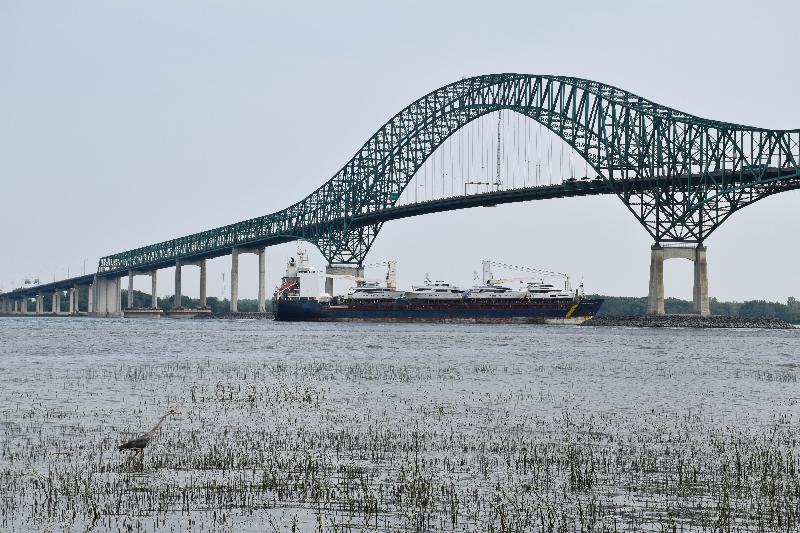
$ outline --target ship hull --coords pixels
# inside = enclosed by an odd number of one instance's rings
[[[442,323],[513,324],[579,324],[595,315],[602,304],[602,300],[583,300],[575,303],[571,300],[549,301],[522,300],[511,302],[501,300],[483,303],[467,302],[406,301],[327,304],[311,299],[275,299],[273,303],[273,313],[277,321],[354,322]]]

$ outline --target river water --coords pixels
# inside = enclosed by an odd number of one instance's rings
[[[25,317],[0,319],[0,531],[80,530],[305,531],[797,531],[800,526],[800,331],[647,329],[495,325],[278,323],[256,320],[118,320]],[[119,443],[145,432],[171,407],[181,414],[167,419],[140,460],[116,449]]]

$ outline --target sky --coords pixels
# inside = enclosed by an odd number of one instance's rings
[[[429,2],[114,1],[0,1],[0,290],[11,290],[27,277],[38,277],[42,282],[95,270],[101,256],[273,212],[296,202],[330,178],[389,117],[425,93],[466,76],[504,72],[572,75],[615,85],[665,105],[708,118],[771,128],[800,128],[796,32],[800,4],[794,1]],[[399,285],[407,287],[429,275],[468,286],[483,259],[568,272],[591,293],[636,296],[647,294],[651,239],[618,198],[605,196],[523,203],[422,216],[386,223],[366,262],[397,259]],[[736,213],[707,240],[710,296],[726,300],[764,299],[781,301],[800,294],[800,252],[795,235],[800,223],[800,190],[770,197]],[[665,264],[666,296],[691,298],[692,264],[675,259]],[[209,261],[209,296],[226,296],[231,259],[224,257]],[[268,287],[276,286],[296,243],[268,248]],[[257,256],[240,258],[240,298],[257,296]],[[183,294],[198,296],[198,268],[184,267]],[[173,268],[159,272],[159,295],[173,293]],[[322,255],[308,244],[312,264],[324,266]],[[149,291],[149,278],[136,277],[136,289]],[[381,277],[384,271],[372,268],[367,275]]]

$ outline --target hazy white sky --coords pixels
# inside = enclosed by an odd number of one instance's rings
[[[799,128],[797,37],[800,3],[794,1],[544,2],[383,2],[147,1],[0,1],[0,290],[11,290],[26,276],[38,276],[44,281],[95,269],[98,257],[278,210],[301,198],[332,176],[382,123],[418,96],[461,77],[498,72],[565,74],[611,83],[666,105],[709,118],[775,128]],[[387,223],[367,261],[397,258],[401,286],[421,281],[425,273],[468,285],[482,258],[569,272],[592,292],[623,295],[646,295],[650,238],[617,198],[599,197],[519,204],[431,215]],[[768,198],[736,214],[707,240],[711,295],[724,299],[800,297],[798,232],[800,191]],[[691,297],[691,263],[677,260],[666,263],[667,296]],[[268,248],[269,284],[274,287],[296,245]],[[242,256],[240,296],[256,296],[257,258]],[[209,295],[222,295],[222,274],[230,269],[229,257],[210,261]],[[197,268],[184,269],[183,293],[197,296]],[[160,272],[159,294],[173,292],[172,269]],[[309,245],[313,262],[322,267],[322,257]],[[137,278],[136,288],[150,290],[147,278]]]

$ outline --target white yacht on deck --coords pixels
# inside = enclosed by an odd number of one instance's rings
[[[466,291],[462,289],[440,280],[431,282],[426,276],[425,284],[418,286],[412,286],[412,291],[408,291],[404,293],[404,299],[410,299],[448,300],[462,300]]]
[[[464,298],[469,300],[482,299],[520,299],[526,296],[526,292],[511,289],[511,288],[499,285],[490,284],[474,286],[473,288],[466,292]]]
[[[366,281],[350,289],[344,298],[350,300],[395,300],[403,296],[404,292],[392,289],[382,286],[377,282],[370,281]]]
[[[529,299],[556,299],[573,298],[576,296],[569,290],[565,289],[561,289],[554,285],[540,281],[540,282],[527,283],[527,294]]]

